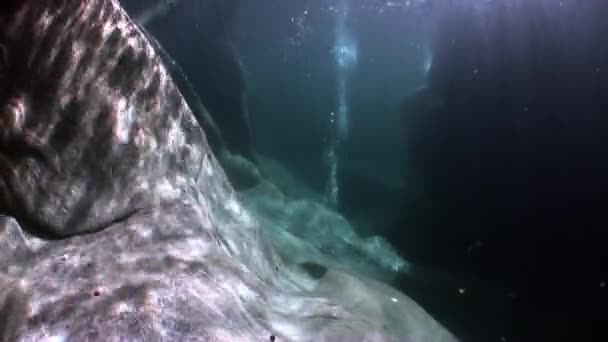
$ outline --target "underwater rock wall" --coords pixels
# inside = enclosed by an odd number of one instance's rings
[[[0,339],[8,341],[308,341],[453,341],[457,340],[418,305],[395,290],[373,280],[329,268],[323,276],[283,262],[261,233],[257,215],[242,205],[208,145],[203,132],[148,39],[115,0],[13,1],[0,9],[0,43],[2,47],[0,168],[0,323]]]
[[[212,146],[215,152],[225,148],[231,153],[240,155],[253,161],[253,151],[246,93],[245,69],[235,45],[233,32],[241,1],[237,0],[211,0],[147,1],[143,2],[123,0],[129,13],[152,34],[186,74],[192,86],[201,99],[204,106],[219,129],[222,141],[211,140]]]
[[[398,255],[387,241],[376,235],[365,238],[359,236],[354,226],[333,208],[327,205],[324,199],[302,185],[302,181],[295,179],[281,164],[258,155],[259,164],[267,178],[256,186],[238,194],[244,206],[255,214],[268,241],[273,244],[282,258],[294,264],[303,263],[315,263],[327,267],[342,269],[361,275],[390,282],[400,273],[407,273],[411,266]],[[273,184],[276,178],[280,186]]]

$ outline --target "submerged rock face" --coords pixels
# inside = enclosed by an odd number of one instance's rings
[[[13,5],[0,8],[0,125],[0,275],[0,341],[269,341],[273,335],[275,341],[454,341],[453,337],[410,299],[377,282],[329,269],[320,274],[283,263],[273,249],[265,243],[254,214],[243,208],[209,148],[204,135],[151,45],[115,0],[86,0],[42,1],[7,1]]]
[[[213,123],[206,126],[212,126],[218,130],[217,134],[209,135],[210,131],[206,128],[210,146],[217,155],[222,149],[254,161],[254,151],[249,120],[248,105],[246,99],[246,72],[239,53],[234,45],[235,38],[233,33],[235,24],[241,4],[241,0],[179,0],[169,1],[147,0],[121,0],[122,4],[137,22],[146,28],[172,57],[177,64],[184,70],[191,85],[198,94]],[[183,93],[185,84],[177,83]],[[222,166],[227,166],[224,160],[220,159]],[[195,108],[191,108],[198,114]]]
[[[363,238],[358,235],[354,227],[342,216],[313,197],[295,199],[286,195],[270,181],[265,180],[251,189],[239,192],[239,198],[245,207],[256,214],[257,221],[262,225],[268,241],[280,254],[283,261],[296,264],[303,263],[307,264],[314,263],[325,267],[347,269],[353,273],[389,282],[400,273],[409,273],[410,265],[398,255],[386,241],[378,236]],[[259,165],[267,164],[267,159],[259,157]]]
[[[3,195],[0,204],[0,211],[21,220],[31,220],[35,232],[45,231],[58,237],[99,230],[141,209],[178,198],[192,186],[196,174],[200,172],[206,151],[204,136],[152,48],[144,39],[139,29],[115,3],[110,1],[54,1],[44,2],[24,1],[17,11],[1,19],[1,41],[6,53],[6,71],[2,81],[2,145],[4,154],[1,159]]]

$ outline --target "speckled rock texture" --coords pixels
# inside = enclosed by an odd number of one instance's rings
[[[255,214],[242,206],[209,148],[203,132],[147,39],[115,0],[5,0],[0,7],[0,231],[0,341],[442,341],[454,341],[454,337],[411,300],[383,284],[329,268],[320,274],[298,264],[283,263],[266,239]]]

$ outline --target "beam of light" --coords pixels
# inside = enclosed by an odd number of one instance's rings
[[[338,115],[335,123],[338,129],[338,140],[346,139],[348,135],[348,114],[349,110],[348,101],[348,79],[358,61],[358,49],[356,41],[347,24],[350,12],[350,0],[338,0],[338,4],[336,7],[336,14],[335,31],[333,53],[337,68],[337,111]]]
[[[340,70],[349,71],[357,64],[358,58],[358,50],[356,42],[346,27],[346,22],[342,19],[338,19],[337,22],[335,42],[333,53],[336,59],[336,61]],[[342,14],[338,14],[339,18],[343,16]]]
[[[358,61],[358,50],[357,43],[347,24],[350,12],[350,0],[337,0],[338,4],[335,8],[336,16],[334,36],[334,45],[332,51],[333,56],[335,60],[337,71],[337,105],[336,112],[331,112],[330,117],[331,133],[329,146],[327,154],[327,159],[329,166],[329,172],[326,193],[328,203],[333,206],[337,205],[339,195],[338,170],[338,149],[341,142],[347,139],[348,135],[349,113],[348,90],[348,82],[351,74]]]
[[[146,25],[151,21],[156,18],[164,15],[181,0],[162,0],[155,3],[154,5],[147,8],[135,18],[134,18],[136,22],[142,26]]]
[[[329,164],[329,174],[327,188],[326,190],[327,194],[327,200],[329,204],[334,206],[337,205],[338,199],[338,193],[339,187],[337,179],[338,165],[336,154],[336,150],[334,146],[330,146],[327,156]]]
[[[426,45],[424,48],[424,52],[423,69],[425,73],[425,74],[429,72],[432,66],[433,62],[433,57],[432,52],[430,46]]]

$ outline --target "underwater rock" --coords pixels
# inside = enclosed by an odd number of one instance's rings
[[[238,191],[241,191],[249,189],[257,185],[262,181],[263,177],[260,171],[252,161],[240,155],[231,154],[230,152],[226,151],[217,157],[220,161],[222,167],[230,181],[234,189]]]
[[[354,226],[340,214],[323,203],[321,198],[311,197],[294,198],[288,195],[293,188],[301,187],[300,182],[292,177],[286,170],[267,158],[258,155],[259,164],[268,178],[249,190],[239,192],[239,197],[246,208],[255,213],[269,242],[274,246],[285,262],[296,264],[312,262],[329,267],[345,268],[357,274],[389,282],[400,272],[408,272],[410,265],[398,255],[384,239],[378,236],[363,238],[358,235]],[[274,179],[282,179],[283,190],[273,183]],[[301,194],[308,193],[302,189],[297,189]],[[293,185],[286,184],[293,181]]]
[[[219,132],[208,139],[212,149],[218,156],[225,148],[232,154],[240,155],[254,162],[254,151],[249,120],[248,107],[245,94],[246,88],[245,70],[239,54],[233,43],[232,33],[241,0],[226,0],[134,1],[122,0],[130,14],[134,16],[139,24],[145,26],[188,75],[189,81],[198,94]],[[184,84],[177,84],[184,93]],[[219,160],[222,165],[231,161]],[[188,34],[177,34],[180,32],[188,32]],[[189,104],[192,100],[187,97]]]
[[[268,341],[455,341],[454,337],[414,302],[386,285],[329,268],[323,273],[311,274],[297,265],[285,264],[265,239],[255,215],[242,206],[207,143],[205,136],[152,46],[116,0],[80,0],[46,1],[33,0],[16,2],[0,11],[0,42],[3,53],[1,73],[0,210],[0,254],[0,341]]]

